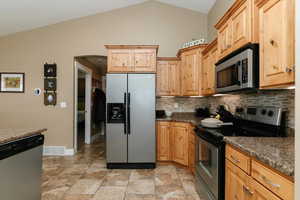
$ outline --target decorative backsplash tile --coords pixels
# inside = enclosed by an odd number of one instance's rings
[[[259,106],[271,106],[282,107],[287,113],[287,123],[289,128],[294,128],[295,108],[295,90],[277,90],[275,91],[260,91],[256,93],[245,93],[230,95],[221,96],[215,97],[216,96],[208,97],[197,98],[183,97],[162,97],[157,99],[156,109],[163,109],[167,111],[174,112],[194,112],[196,107],[210,107],[211,112],[215,112],[218,105],[224,104],[228,106],[230,111],[234,113],[236,108],[236,107]]]

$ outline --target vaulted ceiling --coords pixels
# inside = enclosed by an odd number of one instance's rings
[[[72,19],[108,11],[133,5],[145,2],[146,0],[74,0],[1,0],[0,13],[1,13],[0,22],[0,36],[44,26]],[[215,2],[217,0],[157,0],[157,1],[175,6],[189,9],[204,13],[208,13],[208,12]]]

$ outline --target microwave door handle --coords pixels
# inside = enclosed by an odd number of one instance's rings
[[[237,76],[236,79],[237,77],[236,84],[240,86],[242,82],[242,74],[241,63],[242,62],[238,61],[235,66],[236,68],[237,74]]]

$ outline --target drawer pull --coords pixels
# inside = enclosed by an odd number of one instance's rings
[[[232,158],[233,162],[239,164],[240,162],[241,161],[235,158],[235,157],[231,155],[231,160]]]
[[[243,190],[252,196],[253,194],[254,196],[254,192],[251,191],[250,188],[244,185],[243,186]]]
[[[272,183],[272,181],[271,181],[267,178],[264,176],[262,176],[263,181],[269,185],[270,185],[275,188],[279,188],[282,186],[279,184]]]

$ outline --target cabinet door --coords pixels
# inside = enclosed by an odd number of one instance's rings
[[[217,63],[218,59],[218,50],[216,45],[211,51],[210,58],[210,63],[209,67],[207,71],[208,71],[208,86],[209,90],[208,93],[210,94],[214,94],[215,92],[216,85],[215,74],[215,68],[216,68],[215,64]]]
[[[251,178],[247,174],[237,167],[230,161],[226,159],[226,170],[225,175],[226,173],[225,184],[225,200],[249,200],[252,198],[251,191],[250,182]]]
[[[251,181],[251,186],[252,196],[253,196],[252,200],[280,200],[280,198],[275,195],[264,187],[257,182],[253,179]]]
[[[173,161],[185,166],[189,165],[188,164],[188,130],[189,132],[188,124],[182,123],[173,123],[171,128],[172,148],[172,159]]]
[[[201,83],[202,91],[202,95],[206,95],[210,93],[208,92],[209,88],[209,73],[208,71],[210,67],[210,54],[208,53],[202,57],[202,78],[201,76],[202,84]]]
[[[294,29],[295,23],[294,16],[294,0],[269,0],[259,9],[260,39],[260,87],[268,87],[284,85],[294,83],[295,77],[294,69],[295,63],[295,42]]]
[[[133,71],[133,54],[132,50],[126,49],[113,49],[108,51],[108,72],[122,72]]]
[[[220,59],[227,55],[228,55],[229,51],[230,52],[232,44],[231,33],[231,24],[229,20],[227,23],[223,25],[223,26],[218,32],[218,39],[219,53],[219,57]]]
[[[160,161],[170,161],[170,154],[171,156],[170,147],[170,123],[168,122],[157,122],[157,160]]]
[[[138,50],[134,50],[134,71],[137,72],[156,72],[156,50],[152,49],[136,49]]]
[[[180,96],[181,88],[180,71],[180,62],[178,61],[169,61],[169,76],[170,94],[173,96]]]
[[[244,2],[232,16],[231,18],[232,30],[232,50],[235,50],[250,42],[251,42],[251,0],[248,0]]]
[[[194,131],[191,129],[190,128],[189,135],[189,139],[188,146],[189,152],[188,156],[189,164],[188,162],[189,168],[193,173],[195,170],[195,159],[197,158],[195,158],[196,140]]]
[[[197,50],[192,50],[184,53],[183,55],[183,59],[182,74],[182,92],[183,96],[198,96],[199,94],[199,71],[200,67],[199,58],[199,50],[195,49]]]
[[[156,89],[157,96],[166,96],[170,95],[171,91],[170,84],[171,75],[170,73],[170,69],[169,65],[167,61],[158,61],[157,64],[157,91]]]

